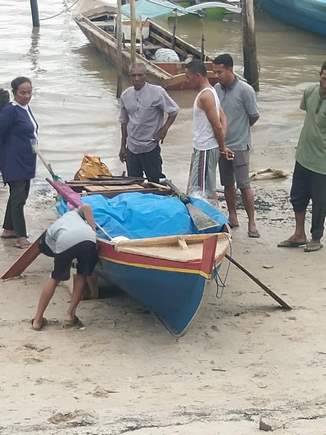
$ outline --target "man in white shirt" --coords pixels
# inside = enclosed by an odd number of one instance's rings
[[[218,206],[216,190],[216,169],[220,155],[224,158],[228,160],[233,158],[233,153],[225,146],[224,139],[224,135],[226,128],[226,118],[222,109],[221,109],[218,97],[214,89],[210,84],[207,77],[207,71],[204,63],[195,60],[187,64],[186,69],[186,75],[193,88],[198,91],[193,108],[193,151],[190,170],[188,186],[188,194],[199,192]]]
[[[146,67],[142,64],[136,64],[131,70],[130,75],[133,85],[125,90],[122,94],[120,102],[121,106],[120,117],[122,138],[119,156],[122,162],[126,161],[128,176],[138,177],[142,177],[144,172],[149,181],[158,182],[162,175],[162,164],[160,144],[164,141],[166,135],[170,127],[175,120],[179,109],[177,105],[162,87],[150,84],[146,80]],[[168,115],[164,123],[164,115]]]

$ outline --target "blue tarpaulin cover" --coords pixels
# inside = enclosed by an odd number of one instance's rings
[[[119,194],[111,199],[101,195],[93,195],[82,197],[82,202],[91,206],[95,220],[100,226],[102,226],[111,237],[124,236],[130,239],[146,238],[164,236],[184,234],[196,234],[198,232],[193,223],[186,207],[177,197],[135,192]],[[191,197],[192,204],[202,210],[209,216],[217,222],[217,225],[205,232],[218,232],[222,231],[223,227],[227,222],[226,216],[219,210],[212,206],[204,200]],[[57,208],[60,214],[64,214],[68,209],[66,202],[62,200],[58,203]],[[103,234],[99,232],[98,235],[103,238]]]

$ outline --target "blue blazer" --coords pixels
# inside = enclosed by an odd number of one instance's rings
[[[23,108],[13,103],[7,103],[0,112],[0,169],[2,173],[3,180],[6,182],[15,181],[24,181],[29,180],[35,177],[36,163],[36,154],[32,146],[35,141],[35,128],[27,111]],[[32,113],[28,105],[28,110],[32,117],[36,125],[36,133],[39,128]]]

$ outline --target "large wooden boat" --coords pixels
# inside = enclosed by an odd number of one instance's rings
[[[185,60],[190,58],[197,59],[203,59],[203,55],[197,48],[178,37],[149,19],[138,24],[137,31],[138,38],[137,47],[136,62],[145,64],[148,72],[148,81],[153,84],[162,85],[165,89],[174,90],[183,90],[192,87],[185,77]],[[116,8],[105,5],[90,10],[74,17],[76,22],[89,41],[113,64],[116,65],[118,61],[118,54],[116,32]],[[124,38],[123,48],[121,55],[123,72],[128,74],[131,63],[130,42],[130,21],[124,19],[122,27]],[[173,49],[178,56],[180,61],[174,62],[157,62],[152,59],[153,54],[160,48],[166,48]],[[217,81],[214,73],[212,70],[212,60],[206,56],[204,56],[210,82],[213,86]]]
[[[168,236],[152,237],[147,237],[139,239],[129,239],[119,237],[109,238],[107,231],[111,231],[112,226],[100,227],[97,238],[99,261],[95,271],[96,276],[107,285],[113,285],[125,292],[144,306],[157,316],[170,333],[176,336],[180,336],[184,334],[199,310],[204,294],[206,282],[214,278],[218,280],[218,272],[230,246],[231,240],[227,225],[222,221],[212,233],[192,234],[176,234]],[[90,203],[89,199],[98,197],[101,202],[101,214],[106,218],[102,195],[109,198],[118,197],[129,191],[131,195],[139,195],[147,197],[154,193],[159,196],[169,194],[165,187],[146,185],[130,180],[129,186],[126,180],[118,187],[118,180],[112,180],[112,184],[105,185],[101,182],[97,183],[92,180],[83,182],[66,184],[60,181],[49,181],[63,198],[75,207],[79,206],[83,203]],[[22,273],[40,253],[39,244],[39,239],[32,244],[12,266],[1,275],[2,279],[12,278]],[[172,221],[173,229],[178,226],[178,222]],[[96,217],[96,209],[93,202],[93,212]],[[163,224],[160,221],[155,224],[159,227]],[[128,220],[132,211],[128,209]],[[151,220],[150,224],[154,226],[155,222]]]
[[[231,239],[227,225],[223,223],[216,226],[216,232],[197,234],[178,234],[167,236],[125,240],[118,237],[108,240],[98,231],[98,244],[99,262],[96,268],[96,275],[104,282],[119,288],[138,301],[158,317],[171,334],[178,336],[183,335],[196,315],[203,299],[206,281],[215,277],[217,280],[219,270],[226,254],[230,247]],[[83,180],[79,183],[73,182],[60,188],[60,182],[50,182],[65,199],[75,205],[81,200],[78,192],[69,192],[70,187],[84,192],[83,202],[90,203],[96,218],[96,203],[87,201],[97,192],[109,198],[117,198],[122,195],[121,190],[117,191],[115,184],[104,186],[101,181],[98,187],[91,182],[87,185],[87,181]],[[120,186],[124,192],[134,192],[130,194],[149,198],[152,194],[171,197],[171,192],[165,186],[137,183],[133,183],[129,185]],[[102,217],[105,212],[105,207],[101,198],[99,198]],[[151,220],[150,225],[160,227],[162,223]],[[107,223],[108,232],[113,230],[114,225]],[[128,207],[128,222],[131,218],[132,210]],[[84,195],[88,185],[88,192],[92,196]],[[215,209],[210,206],[210,212],[217,213]],[[147,209],[151,208],[153,203],[148,203]],[[171,227],[178,227],[176,221]],[[112,202],[108,207],[114,207]],[[68,186],[68,193],[64,192]],[[158,215],[155,220],[160,220]]]
[[[259,4],[262,8],[264,10],[273,16],[285,22],[297,27],[320,35],[326,37],[326,0],[259,0]]]

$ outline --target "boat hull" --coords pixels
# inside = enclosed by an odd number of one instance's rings
[[[274,17],[294,26],[320,35],[326,37],[326,0],[260,0],[259,4],[262,8],[264,10]]]
[[[184,334],[194,318],[202,302],[206,281],[211,278],[212,271],[219,269],[225,255],[216,258],[215,254],[218,241],[217,235],[208,238],[204,241],[202,258],[187,262],[163,259],[117,251],[113,246],[103,241],[99,242],[99,262],[96,271],[99,278],[121,289],[155,314],[172,335],[179,336]]]
[[[137,52],[136,57],[136,62],[146,64],[148,81],[153,84],[159,85],[169,90],[183,90],[192,89],[192,85],[187,79],[185,73],[185,62],[167,63],[151,62]],[[119,60],[117,49],[117,42],[115,38],[99,27],[86,16],[79,16],[75,18],[76,23],[89,41],[93,45],[115,66],[118,64]],[[124,49],[121,53],[122,69],[125,74],[129,74],[129,70],[131,65],[131,55],[129,49]],[[209,58],[205,63],[208,73],[208,79],[213,86],[218,82],[212,68],[212,62]],[[191,45],[177,38],[180,44],[185,47],[188,53],[195,56],[196,58],[201,56],[199,51]],[[156,24],[150,24],[159,30],[160,34],[169,39],[173,36],[167,31]],[[162,36],[159,37],[162,41]]]

